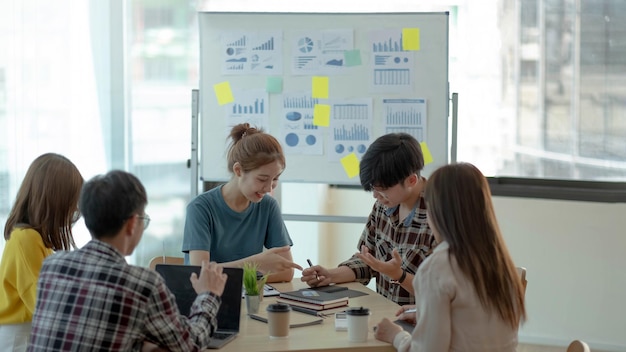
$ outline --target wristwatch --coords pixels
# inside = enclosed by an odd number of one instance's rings
[[[407,273],[406,270],[403,270],[401,277],[399,279],[395,280],[392,279],[391,282],[393,284],[402,284],[406,278]]]

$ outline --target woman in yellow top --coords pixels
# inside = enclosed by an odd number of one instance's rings
[[[78,202],[83,179],[75,165],[65,157],[57,154],[48,153],[40,156],[32,162],[18,191],[15,202],[6,222],[4,230],[5,246],[0,263],[0,351],[25,351],[30,335],[32,315],[35,309],[37,279],[44,259],[56,250],[69,250],[76,246],[72,234],[72,226],[79,217]]]

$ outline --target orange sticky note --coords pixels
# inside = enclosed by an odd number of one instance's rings
[[[214,85],[214,89],[218,102],[219,105],[222,105],[230,103],[234,101],[234,98],[228,81],[223,81],[225,82],[218,83]]]
[[[349,178],[352,178],[358,175],[359,175],[359,171],[360,163],[358,158],[355,153],[350,153],[344,157],[340,160],[345,172]]]
[[[420,147],[421,145],[422,152],[424,159],[424,165],[428,165],[429,163],[433,162],[433,158],[431,153],[426,143],[427,142],[420,142]]]
[[[315,104],[314,109],[313,125],[319,126],[328,127],[330,122],[330,105],[326,104]]]
[[[312,98],[318,98],[327,99],[329,95],[329,78],[326,76],[312,76]]]
[[[415,51],[420,50],[420,32],[419,28],[403,28],[402,33],[402,49],[405,51]]]

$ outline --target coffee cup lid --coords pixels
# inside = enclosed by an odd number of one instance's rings
[[[268,305],[266,310],[269,312],[287,312],[291,310],[290,306],[288,304],[280,303],[276,303],[274,304],[270,304]]]
[[[370,313],[368,308],[362,307],[351,307],[353,308],[349,308],[346,310],[346,314],[351,315],[356,315],[360,316],[365,315],[369,315]]]

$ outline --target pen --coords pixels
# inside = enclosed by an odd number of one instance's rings
[[[416,311],[416,308],[410,308],[412,309],[408,309],[402,312],[402,314],[409,313],[416,313],[417,309]]]
[[[307,259],[307,261],[310,267],[314,266],[313,265],[310,259]],[[319,275],[318,277],[317,272],[315,276],[318,281],[319,281]]]

